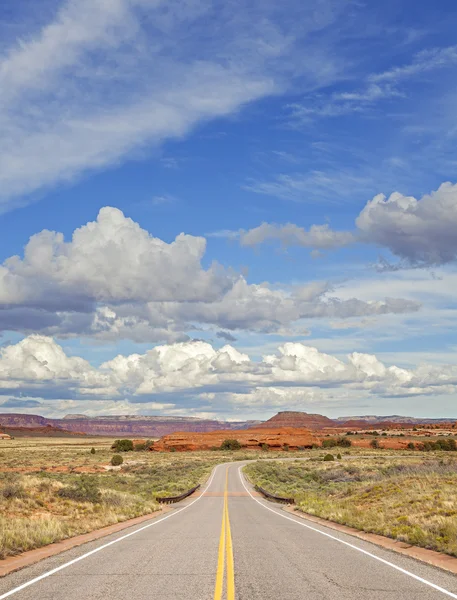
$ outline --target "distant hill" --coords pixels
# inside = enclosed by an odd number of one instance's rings
[[[333,420],[340,424],[344,424],[348,422],[362,422],[368,425],[371,424],[377,424],[384,422],[402,424],[437,424],[442,423],[455,422],[457,418],[422,418],[410,417],[395,415],[384,416],[368,415],[363,416],[359,416],[339,417]]]
[[[254,426],[255,429],[259,429],[263,428],[267,429],[278,428],[297,428],[304,427],[314,430],[318,430],[327,427],[335,427],[335,421],[328,418],[328,417],[318,414],[309,414],[305,412],[295,411],[282,411],[263,423]]]
[[[223,430],[291,428],[307,428],[313,430],[321,430],[325,428],[372,428],[383,425],[432,424],[455,422],[457,419],[428,419],[397,416],[379,416],[371,415],[365,416],[330,418],[322,415],[296,411],[283,411],[266,421],[244,421],[230,422],[192,417],[160,416],[133,416],[129,415],[90,417],[80,414],[67,415],[61,419],[53,419],[31,414],[0,414],[0,431],[5,429],[8,434],[12,430],[17,430],[19,435],[38,435],[43,430],[42,435],[65,436],[69,434],[85,434],[95,436],[124,437],[140,437],[155,438],[177,432],[207,432]]]
[[[14,413],[10,414],[0,414],[0,428],[8,429],[21,428],[41,428],[50,426],[63,434],[70,432],[83,433],[88,435],[113,436],[122,436],[159,437],[175,432],[202,432],[232,429],[244,429],[260,423],[260,421],[227,422],[189,417],[141,416],[112,416],[90,417],[83,415],[67,415],[61,419],[52,419],[36,415]]]
[[[85,433],[69,431],[66,431],[60,428],[49,425],[41,427],[6,427],[0,425],[0,434],[8,434],[11,438],[30,437],[82,437],[86,437]]]

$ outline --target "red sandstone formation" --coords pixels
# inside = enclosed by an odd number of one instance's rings
[[[263,429],[240,430],[236,431],[230,430],[201,433],[190,433],[184,432],[174,433],[164,436],[150,448],[154,451],[169,451],[173,448],[178,451],[207,450],[220,447],[226,439],[237,439],[243,448],[252,449],[259,449],[264,443],[271,449],[277,450],[288,446],[291,451],[300,448],[309,448],[319,442],[308,428]]]
[[[255,429],[288,428],[300,428],[302,427],[317,430],[327,427],[333,427],[337,426],[336,423],[327,417],[317,414],[309,414],[305,412],[293,411],[284,411],[279,413],[265,422],[254,426]]]

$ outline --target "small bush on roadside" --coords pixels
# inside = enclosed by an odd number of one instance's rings
[[[94,447],[92,447],[90,451],[90,452],[93,456],[96,452]]]
[[[64,487],[58,490],[58,497],[65,498],[76,501],[85,502],[97,503],[101,501],[101,493],[98,487],[96,480],[88,476],[82,475],[74,485]]]
[[[111,448],[115,451],[118,452],[124,452],[133,451],[134,448],[133,441],[128,439],[119,439],[121,440],[116,440],[113,444]]]
[[[379,446],[379,442],[375,437],[372,441],[371,439],[370,445],[373,449],[377,449],[381,446]]]
[[[412,442],[410,442],[407,444],[407,448],[410,450],[415,450],[415,444]]]
[[[261,446],[261,450],[264,451],[268,451],[269,449],[269,448],[268,444],[264,443],[262,443]]]
[[[170,452],[176,452],[176,448],[175,447],[171,447],[170,450]]]
[[[342,458],[341,454],[339,453],[338,452],[337,459],[341,460]]]
[[[120,466],[122,463],[123,465],[124,460],[122,456],[118,454],[115,454],[111,459],[111,465],[114,466]]]
[[[289,450],[289,445],[287,444],[283,444],[283,451],[284,451],[288,452]]]
[[[329,453],[324,456],[323,460],[327,462],[328,461],[334,461],[335,459],[333,455]]]
[[[221,450],[231,450],[229,451],[237,450],[241,449],[241,445],[239,441],[235,439],[227,439],[222,442],[221,446]]]

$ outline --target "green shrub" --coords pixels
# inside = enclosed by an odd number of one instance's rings
[[[93,446],[90,451],[90,452],[92,455],[96,453],[95,449]]]
[[[352,441],[346,437],[347,438],[342,437],[337,439],[337,446],[342,447],[351,447],[352,445]]]
[[[374,449],[378,449],[379,447],[379,442],[375,437],[372,441],[371,439],[370,446]]]
[[[324,439],[322,442],[322,448],[331,448],[336,446],[336,441],[334,438],[330,438],[328,439]]]
[[[260,443],[261,450],[264,451],[268,451],[269,449],[269,448],[268,444],[264,443],[262,443],[261,445]]]
[[[112,456],[111,461],[111,465],[114,466],[120,466],[122,463],[123,465],[124,460],[122,456],[118,454],[116,454]]]
[[[452,451],[456,451],[457,449],[457,445],[455,439],[438,439],[435,443],[435,447],[437,450]]]
[[[332,438],[326,439],[322,441],[322,448],[343,447],[351,447],[352,445],[352,441],[346,437],[342,437],[338,438]]]
[[[415,444],[413,442],[409,442],[407,445],[407,448],[411,450],[415,450]]]
[[[133,451],[134,448],[133,441],[128,439],[119,439],[121,440],[116,440],[113,444],[111,448],[112,449],[117,452],[124,452]]]
[[[81,502],[88,502],[97,503],[101,501],[101,493],[99,488],[98,488],[96,480],[86,475],[82,475],[74,485],[62,488],[57,492],[59,497]]]
[[[335,459],[333,455],[329,453],[330,454],[326,454],[323,459],[325,461],[334,461]]]
[[[221,446],[221,450],[231,450],[229,451],[237,450],[241,449],[241,445],[239,441],[236,439],[227,439],[222,442]]]
[[[338,452],[337,459],[341,460],[342,458],[341,454],[339,453]]]
[[[175,447],[171,447],[170,450],[170,452],[176,452],[177,451]]]
[[[289,445],[287,444],[283,444],[283,450],[287,452],[288,450],[289,452]]]

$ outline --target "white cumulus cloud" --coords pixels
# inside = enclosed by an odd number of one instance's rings
[[[60,336],[88,335],[103,340],[127,338],[137,341],[186,341],[190,331],[202,326],[226,329],[270,332],[283,330],[301,319],[326,317],[339,318],[416,311],[419,305],[414,301],[388,298],[364,301],[353,298],[339,300],[331,295],[331,286],[325,282],[313,282],[282,289],[268,283],[251,284],[242,276],[215,263],[206,269],[201,265],[206,249],[206,238],[180,234],[169,244],[155,237],[115,208],[104,207],[95,220],[74,231],[71,241],[66,241],[61,233],[45,230],[31,237],[25,248],[23,257],[13,256],[0,265],[0,329]]]

